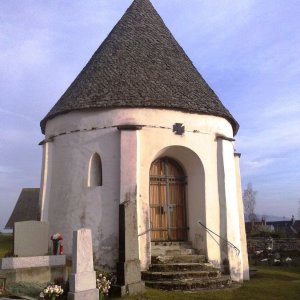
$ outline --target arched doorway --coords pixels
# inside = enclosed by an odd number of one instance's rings
[[[183,170],[175,160],[167,157],[163,157],[153,162],[150,169],[150,187],[149,191],[151,232],[151,241],[182,241],[187,239],[186,210],[186,193],[185,188],[187,179]]]

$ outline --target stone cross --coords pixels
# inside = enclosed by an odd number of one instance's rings
[[[96,272],[94,271],[93,260],[92,240],[92,236],[91,229],[80,229],[73,232],[73,241],[72,264],[72,272],[69,277],[70,291],[68,294],[68,300],[99,300],[99,291],[96,287]]]
[[[183,135],[183,134],[185,131],[185,125],[184,127],[182,123],[175,123],[173,126],[173,133],[174,131],[176,135]]]

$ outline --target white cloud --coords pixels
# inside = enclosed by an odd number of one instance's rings
[[[277,157],[290,151],[300,150],[300,139],[298,138],[300,135],[300,102],[295,98],[287,96],[287,101],[280,98],[270,102],[267,102],[263,108],[253,109],[250,114],[244,128],[241,128],[241,134],[238,136],[236,145],[238,149],[252,159],[259,159],[265,157]]]
[[[0,173],[7,174],[9,174],[14,173],[19,171],[20,170],[14,167],[6,166],[4,166],[0,165]]]
[[[242,160],[241,163],[241,167],[243,176],[247,176],[252,175],[259,172],[267,167],[274,162],[274,159],[264,158],[266,159],[256,160]]]
[[[2,117],[1,115],[2,119],[4,114],[5,115],[16,117],[26,121],[32,124],[36,125],[36,120],[33,119],[24,114],[20,113],[7,110],[0,107],[0,116],[2,113]]]
[[[295,97],[288,95],[285,96],[287,97],[283,98],[275,99],[278,101],[273,102],[271,106],[266,107],[262,112],[260,118],[263,119],[271,120],[275,118],[281,118],[283,123],[287,118],[288,115],[288,119],[295,117],[297,118],[295,119],[300,119],[300,95],[299,95]]]
[[[280,157],[282,152],[282,155],[286,155],[286,152],[295,150],[296,149],[300,149],[300,141],[298,137],[300,136],[300,121],[293,121],[277,125],[279,127],[269,128],[265,128],[258,132],[249,133],[244,136],[239,136],[237,144],[237,149],[252,159],[260,159],[264,157]]]

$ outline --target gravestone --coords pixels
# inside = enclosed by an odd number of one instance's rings
[[[69,278],[69,285],[70,291],[68,294],[68,300],[87,300],[85,299],[94,300],[99,300],[99,291],[96,287],[96,273],[94,270],[93,259],[92,240],[92,236],[91,229],[80,229],[73,232],[73,240],[72,263],[72,272]]]
[[[19,257],[40,256],[48,254],[49,230],[49,222],[31,221],[23,221],[21,222],[14,222],[14,255]]]
[[[121,296],[131,295],[139,293],[143,293],[145,288],[144,284],[141,280],[141,272],[139,256],[138,238],[137,223],[137,211],[135,202],[127,201],[119,205],[119,261],[117,264],[117,284],[118,294]]]

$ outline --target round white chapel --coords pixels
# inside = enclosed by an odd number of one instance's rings
[[[148,0],[135,0],[71,85],[41,122],[41,128],[45,136],[43,143],[43,159],[40,200],[42,221],[49,221],[51,233],[59,232],[63,234],[65,254],[72,255],[72,231],[84,227],[92,229],[95,264],[114,269],[118,260],[119,240],[119,204],[127,201],[136,202],[138,250],[142,270],[146,270],[151,261],[151,253],[154,242],[188,241],[218,267],[228,259],[232,279],[238,281],[249,278],[239,166],[239,155],[234,153],[234,136],[239,128],[237,122],[201,76]],[[238,256],[235,249],[223,241],[228,241],[240,251]]]

